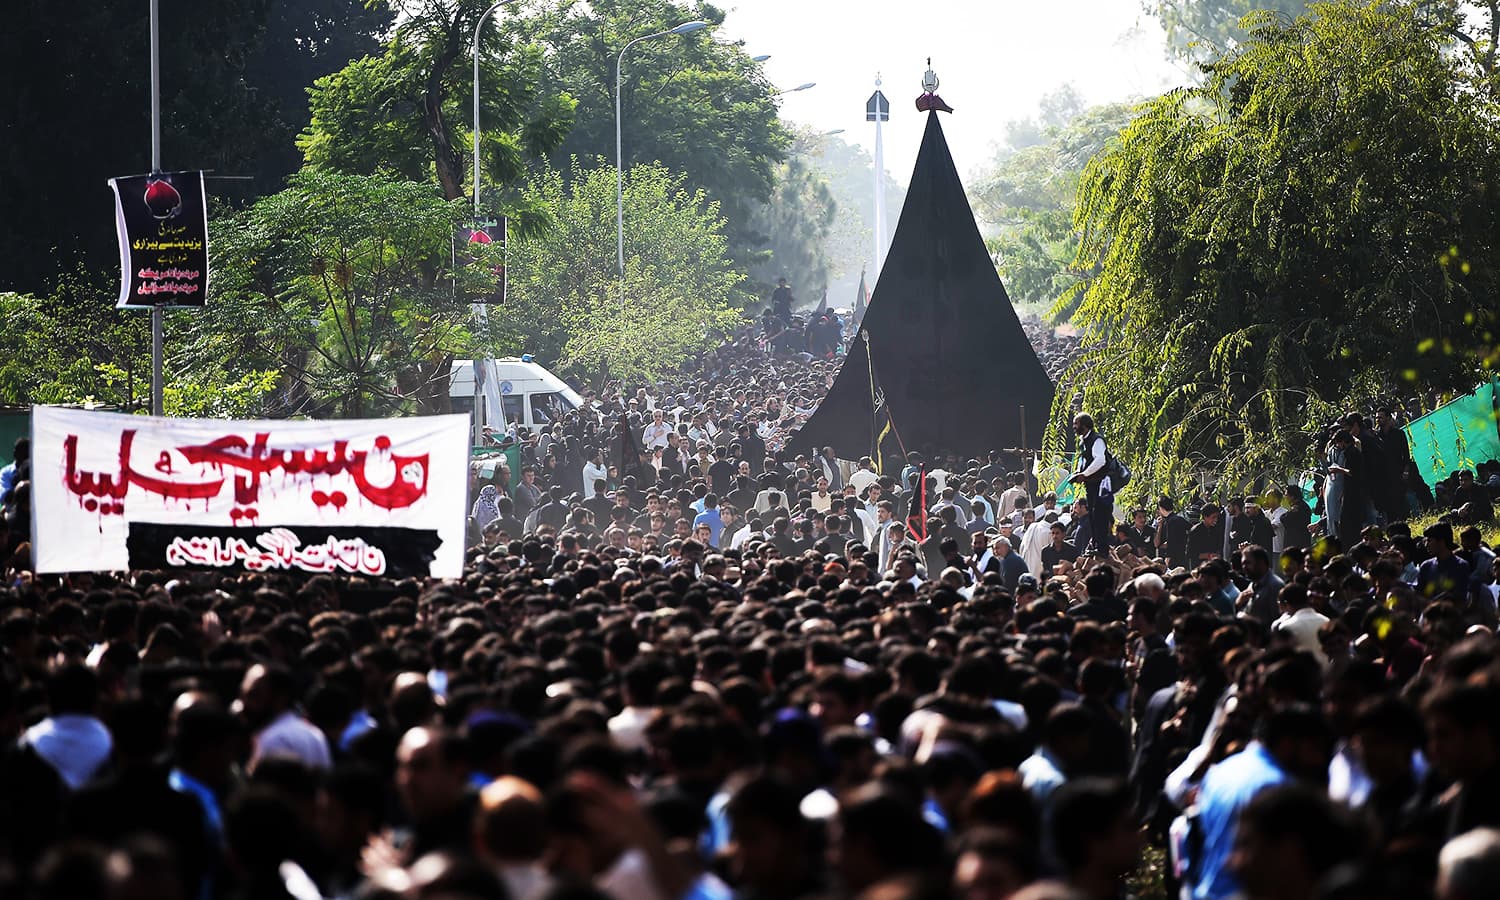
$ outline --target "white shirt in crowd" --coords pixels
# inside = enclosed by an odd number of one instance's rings
[[[869,486],[877,482],[880,476],[872,470],[866,469],[860,469],[849,476],[848,482],[853,485],[860,496],[863,497]]]
[[[1272,632],[1289,634],[1297,648],[1313,653],[1323,665],[1327,665],[1329,661],[1323,651],[1318,636],[1320,628],[1328,622],[1328,618],[1311,607],[1303,607],[1295,611],[1282,615],[1272,626]]]
[[[625,706],[621,712],[608,720],[608,729],[612,740],[622,749],[628,751],[643,750],[648,749],[645,732],[656,712],[655,708],[634,706]]]
[[[594,498],[596,492],[594,482],[601,479],[606,479],[608,475],[608,470],[602,463],[598,464],[591,461],[583,466],[583,500]]]
[[[668,435],[673,428],[664,421],[660,422],[653,421],[645,427],[643,434],[643,444],[646,449],[652,450],[665,448],[668,444]]]
[[[1024,488],[1017,486],[1012,486],[1004,491],[1000,498],[998,515],[1007,516],[1021,509],[1027,498]]]

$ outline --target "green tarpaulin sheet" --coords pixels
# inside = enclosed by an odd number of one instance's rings
[[[489,480],[502,464],[511,474],[511,482],[513,486],[520,476],[520,449],[513,446],[502,450],[489,446],[471,448],[471,462],[476,466],[481,477]]]
[[[1500,459],[1500,433],[1497,429],[1497,380],[1491,380],[1471,393],[1458,398],[1405,426],[1412,457],[1429,487],[1460,469],[1473,470],[1478,463]]]
[[[14,444],[17,438],[28,435],[30,431],[30,414],[26,411],[6,411],[0,413],[0,468],[12,462]]]

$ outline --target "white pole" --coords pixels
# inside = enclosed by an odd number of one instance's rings
[[[149,45],[151,90],[150,105],[151,129],[151,169],[153,174],[161,172],[160,66],[159,45],[159,0],[149,0]],[[152,347],[151,411],[154,416],[163,416],[163,364],[164,322],[162,305],[152,305],[150,319]]]
[[[700,20],[681,24],[672,28],[641,36],[626,43],[617,56],[615,94],[616,167],[617,177],[617,256],[618,272],[621,280],[620,299],[622,314],[625,306],[625,262],[623,246],[623,163],[622,140],[622,75],[623,59],[627,51],[636,43],[671,34],[687,34],[709,26]]]
[[[479,83],[480,71],[479,42],[482,27],[486,19],[500,7],[511,0],[498,0],[480,16],[476,23],[473,42],[473,201],[474,213],[477,220],[479,210],[481,177],[480,172],[480,87]]]
[[[882,116],[877,109],[875,121],[874,177],[874,221],[873,225],[874,259],[874,281],[878,282],[884,259],[884,252],[886,208],[883,179],[884,169],[882,127]],[[882,80],[877,76],[875,84],[878,92]]]
[[[623,47],[617,57],[615,95],[616,164],[617,182],[617,255],[618,271],[621,281],[621,308],[623,313],[625,300],[624,287],[625,265],[623,247],[623,178],[621,77],[624,53],[634,41]]]
[[[622,48],[617,57],[615,93],[616,166],[617,182],[617,262],[620,281],[620,306],[623,315],[625,305],[625,261],[623,245],[623,162],[622,139],[622,75],[623,59],[629,48],[638,42],[669,34],[669,30],[650,34],[631,40]]]
[[[479,226],[481,177],[480,162],[481,129],[480,120],[480,51],[479,42],[483,26],[488,17],[510,0],[497,0],[478,19],[475,26],[472,48],[473,68],[472,100],[473,104],[473,214],[475,227]],[[474,446],[482,445],[482,428],[488,417],[482,415],[482,400],[480,394],[479,370],[484,360],[473,357],[470,361],[475,393],[472,421],[473,435],[470,443]],[[487,324],[487,308],[482,304],[477,303],[470,306],[481,327]],[[454,261],[456,266],[456,241],[454,247]]]

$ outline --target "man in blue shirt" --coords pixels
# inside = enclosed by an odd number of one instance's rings
[[[5,501],[16,483],[18,466],[28,461],[30,454],[30,437],[20,437],[15,442],[13,452],[13,461],[9,464],[0,469],[0,501]]]
[[[1240,893],[1241,887],[1228,865],[1241,811],[1262,789],[1299,779],[1315,783],[1326,776],[1332,741],[1328,725],[1317,709],[1295,703],[1270,712],[1258,724],[1255,740],[1242,751],[1214,765],[1204,776],[1196,802],[1197,812],[1192,826],[1202,838],[1196,859],[1188,859],[1193,900],[1223,900]]]
[[[718,498],[716,494],[710,493],[703,497],[704,510],[694,518],[693,526],[695,531],[699,525],[708,525],[711,530],[710,544],[716,548],[720,547],[721,535],[724,528],[724,523],[718,508]]]

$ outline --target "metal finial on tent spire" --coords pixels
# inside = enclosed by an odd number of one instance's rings
[[[924,74],[922,80],[923,94],[915,101],[918,111],[941,110],[950,113],[954,111],[935,93],[939,85],[938,77],[931,67],[931,58],[928,57],[928,68]]]

